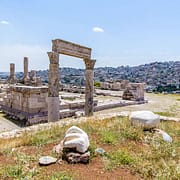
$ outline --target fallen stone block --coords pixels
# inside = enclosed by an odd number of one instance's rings
[[[145,129],[149,129],[157,127],[160,123],[160,119],[159,115],[157,115],[150,111],[134,111],[133,113],[132,111],[129,117],[129,121],[130,120],[132,125],[140,127],[143,127]]]
[[[89,142],[88,135],[81,129],[75,126],[73,126],[67,130],[63,141],[63,147],[66,148],[72,148],[76,149],[77,152],[84,153],[86,152],[89,146]]]

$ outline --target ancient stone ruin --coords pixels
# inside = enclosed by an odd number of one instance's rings
[[[35,124],[38,123],[43,122],[47,122],[47,101],[46,101],[48,93],[48,88],[46,87],[39,87],[23,86],[19,86],[15,85],[17,86],[10,86],[8,90],[6,95],[1,103],[1,108],[3,111],[14,119],[18,119],[22,121],[27,125]]]
[[[14,84],[18,82],[18,80],[15,75],[15,64],[14,63],[10,63],[10,75],[8,79],[7,78],[7,83],[12,84]]]
[[[93,81],[94,77],[94,67],[96,60],[92,60],[91,57],[91,48],[90,48],[83,46],[70,42],[59,39],[57,39],[52,41],[53,45],[52,46],[52,52],[48,52],[49,60],[50,60],[49,71],[49,77],[48,104],[48,121],[55,121],[59,120],[59,68],[59,54],[63,54],[65,55],[72,56],[83,59],[85,64],[86,70],[86,80],[85,101],[85,115],[89,116],[93,115],[94,102],[93,101],[94,85]]]
[[[29,64],[28,59],[28,57],[24,57],[24,74],[23,78],[21,82],[22,83],[25,85],[34,86],[42,86],[42,82],[40,78],[41,77],[36,77],[36,73],[35,70],[31,70],[30,73],[30,74],[29,76],[28,69],[28,62]]]
[[[131,100],[140,101],[144,101],[144,84],[142,83],[129,83],[124,92],[123,91],[122,99],[125,100]]]
[[[108,81],[101,84],[101,91],[108,90],[112,90],[117,93],[107,92],[94,92],[94,67],[96,60],[91,59],[91,48],[72,43],[64,40],[57,39],[52,41],[52,51],[48,53],[50,63],[49,66],[49,76],[48,87],[44,86],[41,86],[41,78],[36,77],[36,73],[33,69],[28,73],[28,57],[24,57],[24,74],[22,79],[18,81],[15,75],[15,64],[10,63],[10,75],[8,79],[8,84],[5,92],[4,89],[0,95],[0,109],[13,118],[22,120],[27,125],[43,122],[52,122],[57,121],[62,118],[73,116],[78,117],[84,115],[89,116],[93,115],[93,112],[111,108],[143,103],[144,103],[144,85],[140,83],[129,83],[129,81],[125,80]],[[77,57],[83,59],[85,66],[85,75],[86,79],[85,84],[85,88],[69,87],[60,87],[59,66],[59,58],[60,54]],[[77,98],[71,95],[62,95],[60,90],[73,92],[77,92],[84,96],[80,99],[71,101],[72,98],[76,99]],[[106,101],[97,99],[94,100],[94,96],[101,95],[103,96],[107,94],[108,98],[115,97],[123,99],[112,99]],[[119,95],[119,91],[124,91],[123,95]]]

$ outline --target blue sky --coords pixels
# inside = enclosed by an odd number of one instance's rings
[[[33,0],[29,1],[25,0],[0,0],[0,71],[9,71],[9,63],[16,63],[16,71],[23,71],[23,56],[29,57],[29,69],[48,69],[49,61],[46,51],[51,51],[51,40],[59,38],[87,46],[92,48],[92,58],[97,60],[96,67],[103,66],[115,66],[128,65],[132,66],[157,61],[161,61],[180,60],[180,0],[88,0]],[[60,66],[69,66],[71,67],[84,68],[83,60],[60,55]]]

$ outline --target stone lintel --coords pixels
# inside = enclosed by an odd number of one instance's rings
[[[56,40],[52,40],[53,45],[52,47],[52,51],[57,52],[57,53],[71,56],[84,59],[86,58],[90,59],[91,57],[91,50],[93,49],[84,46],[63,40],[59,39],[54,39]]]

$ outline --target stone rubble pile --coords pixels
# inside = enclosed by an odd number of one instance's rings
[[[88,163],[90,158],[90,153],[88,150],[89,144],[90,146],[88,135],[81,129],[76,126],[72,126],[66,131],[64,139],[58,145],[54,147],[54,152],[59,154],[65,160],[69,163]]]

